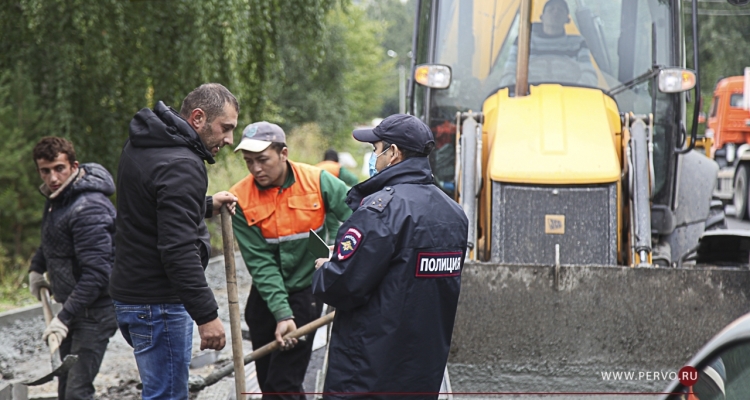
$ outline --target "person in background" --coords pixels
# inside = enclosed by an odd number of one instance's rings
[[[316,166],[330,173],[341,180],[349,187],[356,185],[359,181],[357,177],[340,164],[338,154],[334,149],[329,149],[325,151],[323,161],[317,164]],[[338,229],[341,223],[332,213],[327,213],[325,222],[327,234],[325,239],[328,244],[333,244],[335,241]]]
[[[597,85],[598,77],[591,61],[591,54],[584,38],[579,35],[566,35],[565,25],[571,22],[568,5],[565,0],[548,0],[545,4],[540,18],[542,23],[534,23],[531,30],[529,60],[529,83],[554,82],[593,86]],[[501,85],[505,86],[515,83],[518,52],[518,39],[511,48],[501,79]]]
[[[117,329],[114,309],[107,289],[114,260],[115,208],[108,198],[115,192],[115,186],[111,175],[103,166],[94,163],[78,164],[73,144],[62,137],[44,137],[33,148],[33,157],[43,183],[39,190],[46,199],[42,221],[41,244],[30,263],[29,286],[32,294],[41,300],[40,292],[42,287],[50,288],[55,300],[63,305],[61,311],[52,320],[42,335],[45,341],[54,334],[60,342],[60,359],[75,353],[79,358],[69,371],[58,378],[58,399],[93,399],[95,392],[93,382],[98,372],[109,341]],[[45,271],[49,277],[49,282],[44,277]]]

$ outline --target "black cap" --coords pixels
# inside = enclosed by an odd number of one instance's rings
[[[413,116],[404,114],[394,114],[384,119],[379,125],[374,128],[357,129],[353,131],[353,137],[360,142],[373,143],[383,140],[388,143],[397,145],[398,147],[414,151],[420,153],[427,153],[429,143],[435,144],[433,135],[428,126],[419,119]]]

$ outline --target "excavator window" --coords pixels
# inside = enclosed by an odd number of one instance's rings
[[[485,100],[496,91],[514,86],[515,75],[505,73],[513,69],[516,54],[513,50],[518,34],[520,0],[442,0],[438,1],[422,1],[418,19],[416,49],[417,62],[449,65],[453,71],[450,88],[442,90],[428,90],[418,85],[414,88],[413,105],[415,114],[431,127],[438,143],[431,161],[441,187],[450,195],[454,184],[456,115],[458,111],[481,111]],[[650,70],[654,64],[673,65],[679,60],[679,49],[673,47],[675,32],[673,10],[669,2],[662,0],[565,0],[568,10],[564,31],[572,44],[579,43],[588,50],[588,54],[575,53],[573,57],[556,57],[555,48],[547,48],[548,54],[530,68],[530,84],[555,83],[572,86],[594,87],[606,91],[630,81]],[[654,100],[650,84],[644,81],[613,96],[620,112],[648,115],[656,104],[657,120],[674,125],[674,118],[665,116],[678,110],[672,103],[677,96],[658,94]],[[666,186],[670,149],[675,128],[666,126],[656,126],[654,141],[655,147],[656,191]],[[543,9],[548,0],[532,0],[532,33],[543,28]],[[419,93],[427,93],[424,99]]]

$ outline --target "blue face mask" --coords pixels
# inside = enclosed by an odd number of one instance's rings
[[[369,160],[369,173],[370,177],[371,177],[375,176],[378,172],[376,168],[376,162],[378,157],[379,157],[387,151],[390,147],[389,145],[387,148],[383,150],[380,154],[375,155],[373,149],[373,153],[371,156]]]
[[[376,169],[375,165],[376,163],[376,158],[374,154],[370,156],[369,163],[369,176],[371,177],[375,176],[378,172]]]

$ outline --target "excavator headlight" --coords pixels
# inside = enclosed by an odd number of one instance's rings
[[[676,68],[671,68],[667,69],[663,69],[659,71],[659,78],[658,80],[659,90],[664,93],[676,93],[690,90],[690,89],[694,88],[696,81],[696,77],[694,72],[686,69]]]
[[[450,67],[446,65],[434,64],[424,64],[416,67],[414,75],[415,81],[421,85],[435,89],[444,89],[450,87],[452,73]]]

